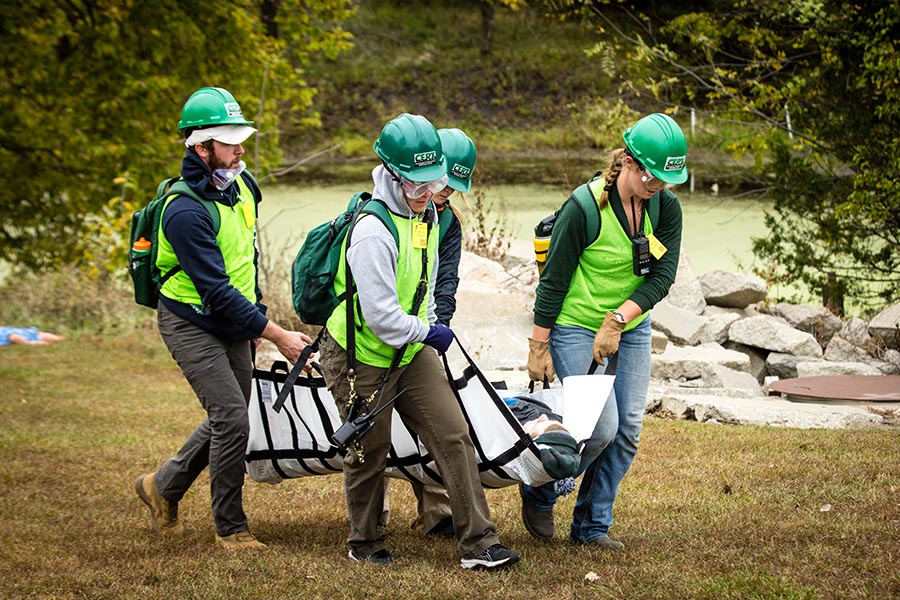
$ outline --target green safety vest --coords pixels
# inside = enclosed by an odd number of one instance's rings
[[[397,230],[399,244],[396,271],[396,288],[400,307],[407,313],[412,309],[415,293],[422,275],[422,249],[408,248],[411,239],[410,230],[417,221],[390,213],[391,218]],[[354,313],[356,322],[356,359],[366,365],[384,368],[390,367],[397,349],[380,340],[364,321],[361,312],[358,308],[358,294],[354,293],[353,301],[357,309]],[[346,316],[346,298],[335,308],[326,324],[329,333],[342,348],[347,349]],[[438,235],[435,227],[430,227],[427,243],[428,259],[425,276],[429,278],[433,268],[438,244]],[[339,266],[335,278],[335,290],[342,292],[346,289],[346,249],[347,239],[343,244]],[[409,363],[424,346],[421,342],[407,344],[406,351],[398,366],[403,366]],[[421,304],[417,315],[423,322],[428,323],[428,297]],[[354,273],[354,280],[365,274]]]
[[[572,277],[569,289],[556,322],[561,325],[576,326],[595,331],[599,329],[607,312],[616,310],[644,282],[644,277],[634,275],[631,237],[622,227],[615,215],[611,203],[607,204],[600,212],[600,235],[582,253]],[[650,314],[644,313],[626,325],[626,331],[634,328]],[[648,235],[653,232],[652,219],[646,214],[644,220],[644,232]],[[601,189],[593,195],[599,198]]]
[[[238,176],[236,183],[238,187],[238,202],[232,207],[216,202],[220,217],[220,224],[216,237],[216,241],[222,253],[227,274],[233,287],[252,303],[257,303],[256,289],[255,240],[256,202],[253,194],[243,177]],[[160,294],[175,301],[200,307],[201,312],[207,312],[208,308],[203,306],[203,302],[192,281],[183,270],[179,270],[176,274],[169,278],[161,288]],[[178,260],[171,245],[163,231],[161,215],[158,235],[159,243],[157,265],[161,273],[165,273],[178,264]],[[174,198],[167,199],[162,214]]]

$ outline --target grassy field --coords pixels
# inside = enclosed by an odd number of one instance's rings
[[[340,476],[289,481],[274,487],[247,481],[244,503],[254,532],[270,546],[264,553],[228,555],[214,547],[207,478],[202,477],[180,506],[189,533],[177,540],[161,538],[150,532],[148,512],[132,491],[133,480],[172,454],[204,414],[155,332],[149,330],[112,336],[76,335],[53,347],[0,347],[0,598],[182,599],[191,598],[391,598],[586,598],[727,599],[900,598],[900,431],[835,431],[716,426],[648,418],[635,466],[621,485],[613,534],[628,546],[624,553],[612,553],[573,547],[560,539],[546,545],[530,538],[521,524],[515,487],[486,492],[503,541],[522,552],[523,563],[503,573],[476,573],[460,570],[454,542],[428,539],[408,528],[415,507],[407,485],[395,484],[394,513],[387,544],[399,561],[387,570],[351,564],[345,558],[346,523]],[[557,511],[557,530],[565,529],[575,496],[566,496]]]

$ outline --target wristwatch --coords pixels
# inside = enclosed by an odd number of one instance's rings
[[[611,313],[616,320],[618,322],[622,324],[626,324],[626,320],[624,317],[620,312],[616,311],[615,311]]]

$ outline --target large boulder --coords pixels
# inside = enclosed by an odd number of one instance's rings
[[[824,355],[825,360],[836,362],[848,362],[861,363],[873,367],[882,373],[888,375],[900,374],[900,365],[897,358],[897,351],[889,349],[880,349],[876,351],[876,356],[871,355],[863,349],[852,344],[840,336],[835,336],[829,343]]]
[[[766,371],[768,375],[775,376],[782,379],[789,379],[798,377],[798,364],[802,362],[810,362],[823,359],[814,359],[811,357],[798,356],[791,354],[776,352],[770,352],[766,358]]]
[[[868,329],[869,334],[880,339],[887,348],[896,350],[900,350],[900,304],[896,304],[880,312],[869,322]]]
[[[840,319],[825,307],[809,305],[796,305],[784,303],[778,303],[769,307],[769,314],[783,318],[792,326],[797,329],[812,334],[820,344],[825,344],[841,329],[842,323]]]
[[[873,354],[878,348],[878,343],[873,340],[868,330],[868,324],[862,319],[853,317],[847,320],[843,325],[841,330],[835,335],[862,349],[869,354]]]
[[[654,409],[673,415],[681,419],[723,424],[750,424],[796,428],[862,429],[882,426],[887,419],[862,407],[847,405],[823,405],[795,402],[772,398],[763,400],[727,397],[719,395],[698,395],[667,391],[654,400]]]
[[[667,298],[659,302],[652,310],[652,327],[657,330],[663,332],[673,343],[685,345],[695,345],[705,340],[701,339],[706,327],[707,319],[692,311],[675,305]]]
[[[682,248],[675,280],[665,299],[673,305],[699,315],[703,313],[706,307],[703,290],[700,282],[693,272],[690,262],[683,247]]]
[[[750,360],[749,366],[747,372],[750,375],[755,378],[758,383],[762,383],[767,374],[766,359],[769,352],[763,349],[753,347],[728,340],[722,344],[726,349],[733,350],[746,354]]]
[[[457,310],[451,322],[451,326],[462,344],[481,368],[507,371],[524,369],[527,362],[528,346],[527,338],[531,335],[533,319],[534,287],[509,275],[508,270],[498,263],[469,252],[462,252],[459,270],[460,282],[456,297],[457,301]],[[452,368],[456,366],[453,358],[457,353],[449,353]]]
[[[757,276],[718,270],[714,270],[701,275],[699,279],[705,300],[709,304],[724,307],[743,308],[765,299],[767,294],[765,282]]]
[[[728,390],[740,389],[749,391],[752,396],[763,396],[762,390],[756,377],[752,374],[744,371],[732,369],[725,366],[713,363],[707,366],[704,371],[702,378],[707,388],[720,388]]]
[[[733,312],[710,312],[708,309],[703,316],[706,320],[700,339],[701,343],[712,342],[723,344],[728,341],[728,331],[732,323],[743,317]],[[707,307],[710,308],[719,308],[717,307]]]
[[[684,347],[669,345],[663,353],[652,355],[652,377],[662,379],[701,379],[707,372],[708,366],[714,364],[740,371],[747,371],[750,363],[748,356],[740,352],[725,349],[720,344],[708,343],[697,346],[690,346]]]
[[[803,378],[810,377],[844,375],[864,375],[869,376],[882,375],[881,371],[874,367],[861,362],[835,362],[824,360],[823,361],[805,362],[799,362],[797,365],[797,377]]]
[[[729,340],[736,343],[777,352],[821,358],[824,353],[814,337],[810,334],[791,327],[778,318],[767,315],[760,316],[739,320],[733,323],[729,329]]]
[[[463,346],[478,365],[495,370],[520,370],[526,367],[529,348],[527,338],[530,334],[533,321],[532,313],[523,312],[496,318],[477,327],[455,328],[455,332]],[[466,366],[461,362],[457,363],[451,359],[451,366],[455,367]],[[447,353],[452,359],[457,353]],[[455,323],[451,322],[451,328]]]

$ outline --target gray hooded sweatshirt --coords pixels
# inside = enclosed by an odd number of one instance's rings
[[[359,294],[359,303],[366,322],[375,334],[385,343],[396,348],[408,343],[422,342],[428,334],[429,326],[417,317],[409,314],[400,306],[396,290],[398,255],[398,249],[390,232],[376,216],[368,214],[360,219],[353,230],[347,257]],[[400,185],[383,166],[377,166],[372,173],[374,184],[373,198],[382,200],[393,214],[404,218],[422,220],[425,214],[415,214],[405,200]],[[437,256],[435,256],[433,268],[428,278],[428,323],[436,323],[434,288],[438,266]],[[411,248],[412,241],[408,239],[400,244],[408,253]],[[407,261],[410,269],[421,269],[420,262],[411,263]],[[432,212],[432,225],[436,227],[436,215]]]

